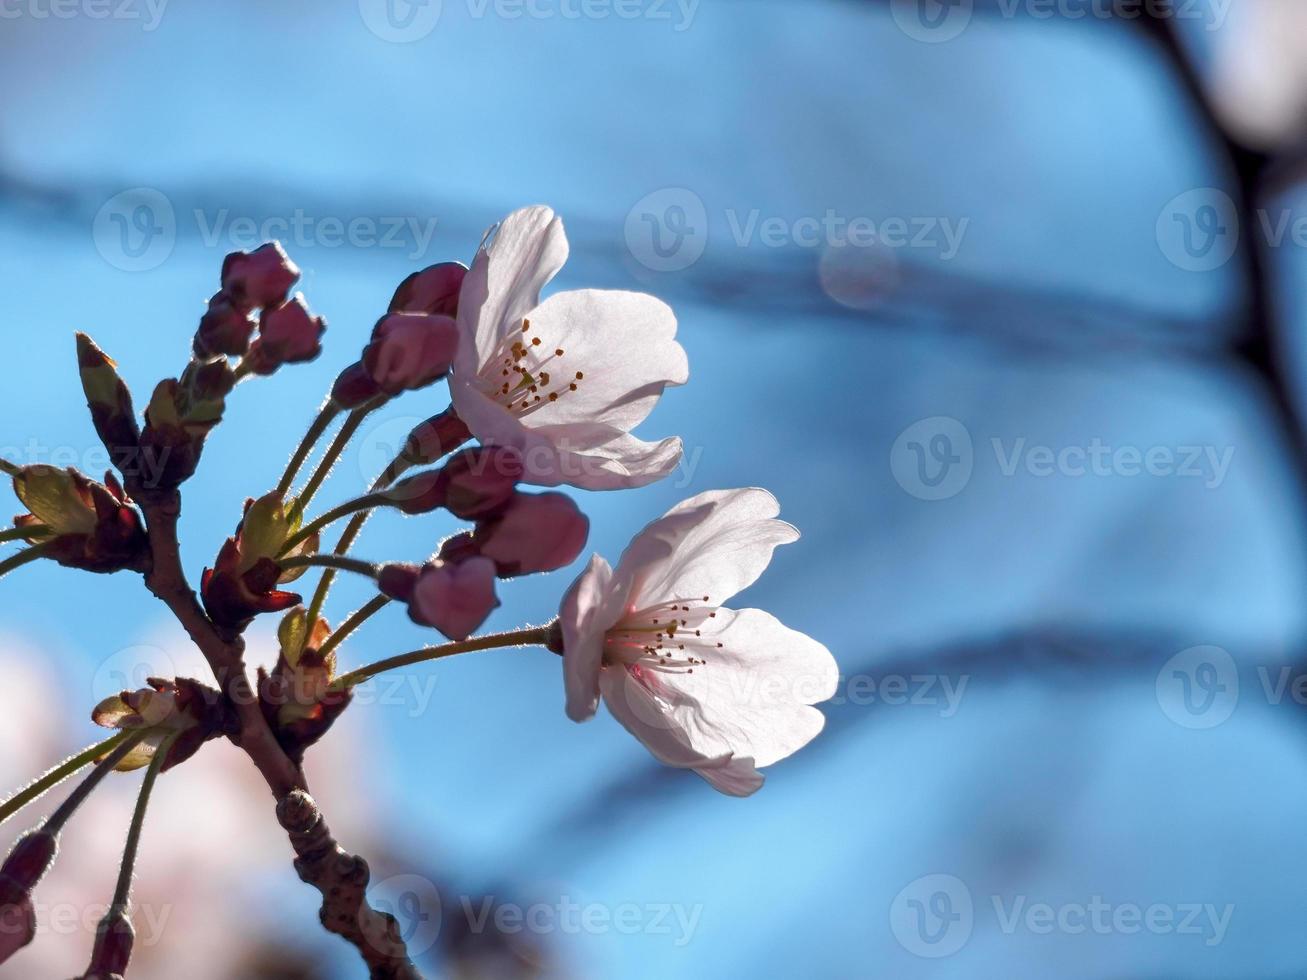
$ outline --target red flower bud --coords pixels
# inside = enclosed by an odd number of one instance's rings
[[[223,291],[229,296],[233,304],[247,312],[252,309],[275,307],[284,302],[290,290],[300,278],[300,271],[277,242],[263,244],[251,253],[238,252],[229,254],[224,261],[221,274]]]
[[[220,355],[240,357],[246,354],[257,322],[249,315],[248,311],[235,304],[228,293],[220,291],[210,299],[207,310],[201,318],[193,343],[195,354],[203,360]]]
[[[378,574],[378,586],[380,591],[391,598],[406,603],[411,600],[416,583],[421,571],[421,567],[410,563],[391,563],[382,567]]]
[[[446,483],[444,505],[451,513],[465,520],[480,520],[492,516],[504,508],[514,497],[515,486],[523,474],[522,456],[514,448],[490,446],[468,449],[453,456],[441,470]]]
[[[520,453],[510,447],[473,447],[455,455],[440,469],[422,473],[401,481],[384,493],[390,504],[410,515],[425,514],[443,506],[456,516],[468,520],[485,519],[500,512],[513,497],[515,487],[523,472]]]
[[[130,961],[135,939],[135,930],[125,912],[113,907],[97,926],[96,938],[90,963],[89,972],[96,975],[121,976],[126,974]]]
[[[515,494],[503,515],[478,527],[474,535],[474,541],[480,553],[494,561],[501,577],[505,577],[550,571],[566,566],[578,557],[588,537],[589,521],[571,498],[561,493],[527,494]]]
[[[368,373],[362,362],[356,362],[344,370],[338,377],[332,389],[332,400],[341,407],[350,410],[360,407],[380,394],[381,389]]]
[[[456,322],[449,316],[401,312],[389,314],[381,319],[374,328],[371,342],[364,351],[362,362],[368,374],[382,390],[392,395],[409,390],[418,390],[441,378],[448,372],[457,351],[459,334]]]
[[[325,319],[310,314],[302,294],[297,294],[292,299],[274,308],[264,308],[260,318],[259,335],[254,341],[247,356],[249,366],[256,374],[269,375],[285,364],[311,361],[321,353],[321,338],[326,329]]]
[[[386,498],[396,508],[409,515],[425,514],[435,510],[444,504],[446,495],[446,481],[441,470],[433,470],[402,480],[384,493]]]
[[[98,573],[110,573],[128,569],[143,570],[148,562],[149,542],[139,514],[112,474],[106,474],[106,484],[99,484],[73,469],[64,470],[45,465],[23,467],[13,480],[14,490],[32,512],[18,517],[13,521],[17,527],[42,524],[54,531],[54,537],[41,539],[47,548],[47,556],[63,566]]]
[[[13,900],[16,896],[8,890],[15,889],[19,892],[30,892],[40,881],[52,865],[58,850],[58,835],[42,830],[36,830],[28,833],[18,840],[0,868],[0,878],[4,878],[4,887],[0,891],[0,902]]]
[[[31,942],[35,936],[36,928],[35,911],[30,894],[22,894],[10,902],[0,901],[0,965]]]
[[[434,265],[411,275],[398,287],[389,308],[390,312],[400,312],[434,314],[452,317],[457,315],[459,292],[468,269],[460,263],[448,262]]]
[[[452,641],[465,639],[473,633],[499,604],[495,591],[496,570],[493,562],[483,557],[473,557],[460,563],[436,562],[423,567],[417,579],[408,605],[410,617],[416,623],[435,627]]]

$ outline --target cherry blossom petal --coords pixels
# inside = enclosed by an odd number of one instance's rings
[[[675,768],[692,769],[720,791],[729,795],[742,797],[750,795],[763,785],[763,778],[756,770],[754,760],[729,753],[718,756],[707,756],[692,747],[658,695],[649,685],[652,678],[642,679],[631,671],[621,668],[605,668],[599,677],[604,701],[612,715],[661,762]]]
[[[751,756],[759,768],[766,767],[796,752],[819,734],[826,723],[823,714],[812,706],[835,695],[839,679],[837,663],[825,646],[761,610],[747,609],[734,612],[719,609],[718,618],[727,624],[718,632],[703,631],[711,649],[716,641],[724,645],[701,655],[708,662],[692,671],[659,675],[660,691],[689,745],[700,755],[717,756],[731,753]]]
[[[602,557],[594,555],[586,569],[573,583],[565,595],[562,603],[560,621],[563,633],[566,712],[570,719],[578,722],[587,720],[595,714],[600,696],[599,677],[602,665],[606,632],[620,617],[626,596],[611,589],[612,569]]]
[[[546,353],[540,371],[548,371],[556,399],[542,403],[526,423],[533,427],[572,423],[606,425],[619,432],[628,432],[647,418],[668,385],[683,385],[689,377],[687,354],[675,339],[677,320],[670,306],[647,294],[625,291],[578,290],[557,293],[529,312],[532,336],[539,338]]]
[[[534,452],[524,480],[542,486],[565,484],[588,490],[610,490],[642,487],[662,479],[674,471],[683,457],[683,443],[679,437],[670,437],[655,443],[645,442],[627,433],[612,434],[604,443],[588,449],[573,451],[567,441],[554,443],[546,438],[546,443],[553,452]]]
[[[718,791],[734,797],[747,797],[758,791],[764,784],[766,778],[758,771],[753,758],[730,757],[718,760],[711,764],[694,767],[694,771],[706,780]]]
[[[479,251],[463,282],[458,302],[458,320],[462,337],[456,370],[464,373],[469,379],[493,356],[508,333],[520,329],[522,320],[539,302],[540,292],[566,262],[569,249],[562,223],[548,206],[533,206],[513,212],[492,232],[490,242]]]
[[[713,605],[720,605],[756,581],[767,567],[777,546],[798,540],[799,532],[792,526],[776,519],[780,507],[774,496],[765,490],[753,488],[706,492],[682,502],[637,535],[617,566],[617,577],[639,582],[637,606],[648,606],[678,598],[697,599],[707,596]],[[656,556],[672,554],[665,562]]]
[[[652,444],[607,426],[577,423],[534,429],[523,424],[513,413],[455,375],[451,380],[451,389],[459,416],[483,444],[511,447],[521,452],[524,470],[522,482],[545,487],[569,485],[582,489],[603,490],[642,487],[663,478],[675,470],[683,455],[682,441],[674,436]]]
[[[715,761],[715,757],[705,755],[692,747],[678,718],[669,705],[654,688],[659,679],[649,677],[647,673],[618,666],[604,668],[600,674],[600,686],[604,702],[614,717],[662,763],[680,768],[703,766]]]

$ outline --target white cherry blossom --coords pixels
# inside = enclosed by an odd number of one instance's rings
[[[757,579],[769,564],[775,547],[798,539],[798,531],[776,518],[780,508],[772,494],[758,488],[705,492],[676,506],[637,535],[614,570],[598,555],[570,588],[560,610],[568,716],[580,722],[594,715],[601,696],[611,713],[661,761],[675,767],[693,769],[723,793],[746,797],[763,784],[758,770],[792,754],[821,732],[825,718],[813,705],[832,697],[838,682],[838,664],[823,645],[758,609],[731,610],[721,605]]]

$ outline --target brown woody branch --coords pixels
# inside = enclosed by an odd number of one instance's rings
[[[324,898],[320,916],[323,927],[354,945],[367,963],[373,980],[421,980],[421,976],[409,957],[397,922],[393,916],[376,911],[367,903],[366,892],[370,879],[370,870],[365,860],[344,851],[333,837],[315,801],[304,790],[295,790],[280,801],[277,808],[279,821],[288,834],[297,856],[295,867],[302,880],[318,889]]]
[[[228,737],[249,756],[278,801],[278,818],[288,833],[297,857],[296,866],[301,878],[323,892],[322,926],[353,944],[368,965],[374,980],[422,980],[409,958],[394,918],[372,910],[364,897],[370,874],[363,859],[346,854],[331,836],[317,806],[308,794],[304,774],[279,745],[250,683],[244,659],[244,639],[238,634],[225,634],[208,617],[187,580],[181,564],[177,526],[181,510],[181,493],[133,487],[131,492],[145,513],[153,563],[145,575],[146,587],[170,609],[204,655],[228,701],[234,706],[239,725]]]

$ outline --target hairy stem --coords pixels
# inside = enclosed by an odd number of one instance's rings
[[[312,567],[330,568],[335,570],[355,572],[368,577],[375,578],[379,567],[375,564],[341,555],[330,555],[316,554],[312,555],[294,556],[278,560],[278,565],[284,570]]]
[[[0,543],[7,543],[15,541],[23,541],[33,538],[44,538],[53,532],[48,526],[39,524],[32,524],[0,531]]]
[[[0,562],[0,578],[21,567],[44,557],[49,551],[48,543],[34,545],[19,552]]]
[[[369,511],[388,502],[382,493],[371,493],[342,504],[318,517],[289,538],[282,547],[281,554],[289,554],[300,544],[338,520],[363,511]]]
[[[388,487],[413,466],[434,462],[451,452],[470,438],[470,433],[451,407],[422,423],[410,434],[405,446],[373,484],[370,492],[375,493]],[[335,554],[342,555],[348,553],[373,511],[365,510],[356,514],[347,526],[335,549]],[[322,577],[310,603],[308,618],[311,624],[320,616],[335,577],[334,571],[328,570]]]
[[[278,494],[284,498],[289,492],[300,470],[310,454],[327,429],[343,409],[333,401],[329,399],[319,412],[291,459],[282,478],[277,487]]]
[[[509,632],[484,636],[438,646],[430,647],[391,657],[357,669],[337,679],[331,686],[331,690],[342,691],[354,687],[381,673],[410,665],[436,660],[464,653],[501,648],[546,645],[553,629],[552,624],[541,627],[531,627]]]
[[[157,749],[149,764],[137,798],[125,845],[117,883],[110,909],[111,916],[116,910],[127,913],[132,879],[146,812],[154,785],[176,736],[166,738]]]
[[[16,813],[104,754],[110,751],[125,739],[129,733],[124,731],[116,734],[101,742],[91,746],[69,758],[5,800],[0,806],[0,825],[5,822]]]
[[[319,655],[324,657],[339,646],[341,642],[356,630],[365,622],[386,606],[392,601],[388,596],[378,595],[354,613],[334,632],[325,641],[319,651]]]
[[[382,404],[378,399],[352,412],[331,444],[304,489],[295,500],[289,516],[292,521],[302,517],[308,505],[321,487],[367,416]]]
[[[42,825],[42,829],[57,835],[69,819],[102,781],[149,733],[149,729],[138,729],[125,733],[125,737],[116,745],[110,753],[98,762],[95,768]]]

